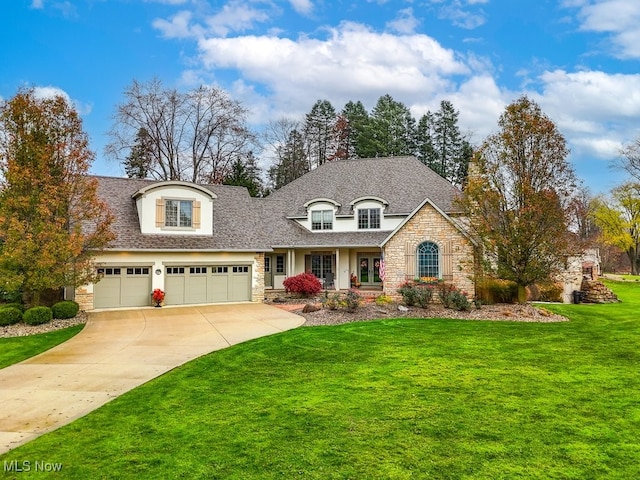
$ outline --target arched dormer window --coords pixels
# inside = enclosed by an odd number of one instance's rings
[[[417,261],[417,276],[421,278],[425,277],[440,278],[440,271],[439,248],[437,244],[427,241],[418,245],[416,253]]]

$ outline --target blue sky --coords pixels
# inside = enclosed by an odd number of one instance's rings
[[[144,82],[157,75],[165,85],[187,90],[208,83],[222,88],[249,109],[251,126],[258,130],[270,120],[302,117],[318,99],[328,99],[338,111],[350,100],[361,100],[369,111],[381,95],[388,94],[409,107],[415,117],[437,109],[441,100],[451,100],[460,113],[460,127],[475,144],[497,129],[497,120],[507,104],[526,93],[553,119],[567,139],[576,171],[594,193],[605,192],[626,179],[623,173],[610,169],[610,161],[619,156],[620,148],[640,135],[640,2],[633,0],[345,0],[242,0],[13,0],[3,3],[0,18],[0,98],[9,99],[23,86],[65,94],[80,111],[96,157],[92,173],[122,176],[121,166],[104,158],[103,150],[116,106],[125,99],[121,93],[134,79]]]

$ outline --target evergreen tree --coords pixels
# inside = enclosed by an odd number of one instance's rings
[[[464,147],[464,143],[457,124],[459,114],[454,108],[451,102],[445,100],[440,103],[440,109],[433,116],[434,120],[433,125],[434,138],[433,141],[436,158],[433,164],[432,168],[444,178],[455,184],[460,185],[458,174],[458,163],[463,161]]]
[[[459,112],[455,110],[452,103],[448,101],[442,101],[439,110],[434,113],[428,112],[419,120],[417,138],[417,155],[420,160],[444,178],[459,187],[463,187],[466,182],[469,163],[473,155],[473,149],[467,140],[463,138],[458,125]]]
[[[416,139],[417,149],[417,157],[420,161],[433,169],[433,164],[435,160],[436,156],[433,144],[433,113],[428,112],[421,117],[418,123]]]
[[[390,95],[387,94],[380,97],[372,112],[371,116],[372,120],[371,125],[376,147],[376,156],[382,157],[391,156],[414,155],[416,147],[416,123],[409,110],[403,103],[395,101]]]
[[[348,123],[348,141],[350,157],[363,158],[375,157],[377,152],[374,139],[369,115],[364,106],[360,101],[356,102],[349,101],[345,106],[342,112]]]
[[[309,113],[305,116],[304,134],[308,150],[308,157],[313,169],[325,163],[329,158],[333,156],[336,149],[334,138],[334,131],[337,118],[335,109],[328,100],[318,100],[314,105]]]
[[[123,163],[126,173],[129,178],[146,178],[150,173],[151,166],[153,162],[153,140],[144,127],[139,129],[133,146],[130,153],[126,158]]]
[[[303,175],[309,171],[309,162],[306,153],[304,138],[299,131],[294,129],[291,132],[286,143],[277,149],[278,162],[270,168],[268,174],[271,182],[274,189],[278,189]]]
[[[243,159],[239,157],[234,160],[231,166],[230,174],[224,179],[223,184],[225,185],[242,186],[247,188],[251,196],[254,197],[262,196],[263,192],[263,187],[260,175],[260,170],[257,165],[256,160],[252,152],[249,152],[246,159]]]

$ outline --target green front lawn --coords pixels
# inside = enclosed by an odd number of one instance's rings
[[[82,330],[83,324],[48,333],[21,337],[0,338],[0,369],[19,362],[36,355],[66,341]]]
[[[63,464],[63,478],[349,479],[498,478],[627,479],[640,477],[640,284],[622,283],[614,286],[624,303],[617,305],[560,305],[547,307],[571,317],[571,322],[548,324],[438,320],[391,320],[299,329],[245,343],[198,359],[119,398],[90,415],[0,457],[0,462],[36,460]],[[20,478],[45,475],[32,472],[20,474]]]

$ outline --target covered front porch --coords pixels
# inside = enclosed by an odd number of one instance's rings
[[[265,254],[264,271],[265,290],[284,290],[283,282],[287,278],[304,272],[313,273],[321,282],[326,290],[347,290],[353,287],[366,291],[382,292],[384,276],[384,266],[382,249],[375,247],[328,248],[285,249],[278,250]]]

